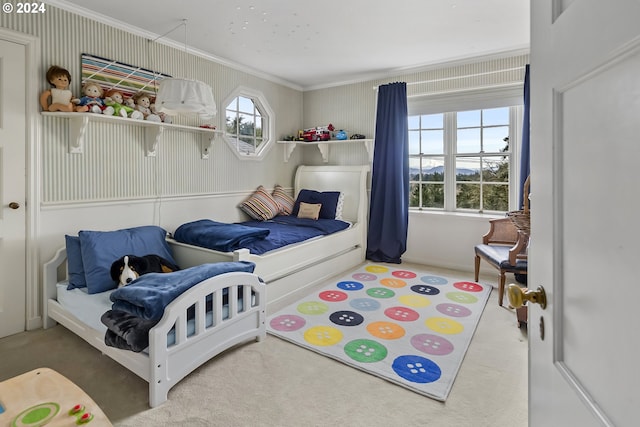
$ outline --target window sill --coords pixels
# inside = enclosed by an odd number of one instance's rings
[[[487,221],[489,220],[503,218],[507,214],[493,213],[479,213],[467,212],[451,211],[429,210],[421,210],[413,208],[409,208],[409,215],[417,215],[415,216],[424,215],[428,215],[446,217],[457,217],[462,219],[466,219],[482,221]]]

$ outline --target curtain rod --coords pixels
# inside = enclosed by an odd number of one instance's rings
[[[520,70],[524,70],[526,66],[521,66],[505,69],[500,70],[483,72],[479,73],[448,77],[427,80],[405,83],[409,86],[428,83],[444,81],[466,78],[471,77],[476,77],[486,75],[501,73]],[[376,85],[378,86],[373,86],[373,90],[377,90],[381,85]]]

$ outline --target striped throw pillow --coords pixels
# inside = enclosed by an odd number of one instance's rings
[[[276,185],[272,194],[273,199],[279,204],[280,208],[279,213],[282,215],[289,215],[292,213],[294,205],[294,199],[287,193],[285,191],[282,186]]]
[[[238,206],[240,209],[252,218],[256,220],[269,220],[276,216],[280,211],[280,206],[263,186],[259,186],[255,192],[246,200]]]

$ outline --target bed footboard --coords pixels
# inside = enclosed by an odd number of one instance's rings
[[[136,353],[107,346],[104,341],[104,333],[93,329],[84,324],[57,302],[56,284],[60,281],[66,262],[66,251],[63,247],[43,266],[43,317],[45,329],[54,326],[58,322],[104,354],[145,380],[149,383],[149,406],[155,407],[167,400],[168,391],[193,370],[223,351],[233,346],[254,339],[261,342],[266,336],[266,286],[257,275],[244,272],[230,272],[206,279],[178,297],[167,306],[161,321],[150,330],[148,353]],[[195,332],[189,333],[187,312],[193,306],[195,313]],[[167,334],[174,328],[175,343],[167,346]],[[228,303],[224,304],[223,297],[226,289]],[[212,307],[207,307],[207,299],[210,295]],[[207,319],[207,310],[211,308],[213,314]]]
[[[228,348],[254,338],[259,342],[266,337],[266,303],[265,286],[255,274],[241,272],[232,272],[213,277],[202,282],[173,301],[165,310],[163,318],[149,333],[149,356],[150,360],[149,401],[151,407],[155,407],[166,400],[169,389],[202,364]],[[187,330],[187,310],[191,307],[195,307],[195,332],[189,336]],[[207,325],[205,306],[209,295],[213,304],[213,318],[211,324]],[[175,326],[175,344],[167,347],[167,334]],[[227,315],[223,318],[223,292],[226,288],[228,297]]]

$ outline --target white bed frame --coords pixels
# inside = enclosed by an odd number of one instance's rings
[[[350,228],[328,236],[313,239],[259,255],[251,254],[246,248],[230,252],[221,252],[178,242],[168,238],[176,262],[183,268],[205,263],[224,261],[249,261],[257,264],[254,273],[260,276],[267,284],[269,306],[285,298],[304,293],[306,289],[332,276],[362,263],[365,259],[368,209],[367,177],[369,166],[300,166],[296,169],[294,198],[302,188],[320,191],[341,191],[344,195],[343,219],[354,223]]]
[[[44,287],[43,316],[45,329],[54,326],[56,321],[76,334],[107,356],[119,363],[149,383],[149,406],[154,407],[166,401],[169,390],[193,370],[223,351],[233,346],[253,339],[260,341],[266,337],[266,304],[265,285],[257,275],[243,272],[226,273],[204,280],[177,298],[167,306],[159,323],[150,330],[148,354],[143,352],[138,353],[107,346],[104,341],[104,334],[86,325],[57,302],[57,285],[61,271],[66,272],[66,249],[59,249],[54,258],[44,265]],[[212,326],[206,327],[205,298],[213,293],[214,320]],[[195,334],[187,336],[187,309],[195,305]],[[223,296],[222,291],[228,287],[228,317],[222,318]],[[175,326],[175,344],[167,347],[167,334]],[[238,292],[242,292],[243,308],[238,305]]]

